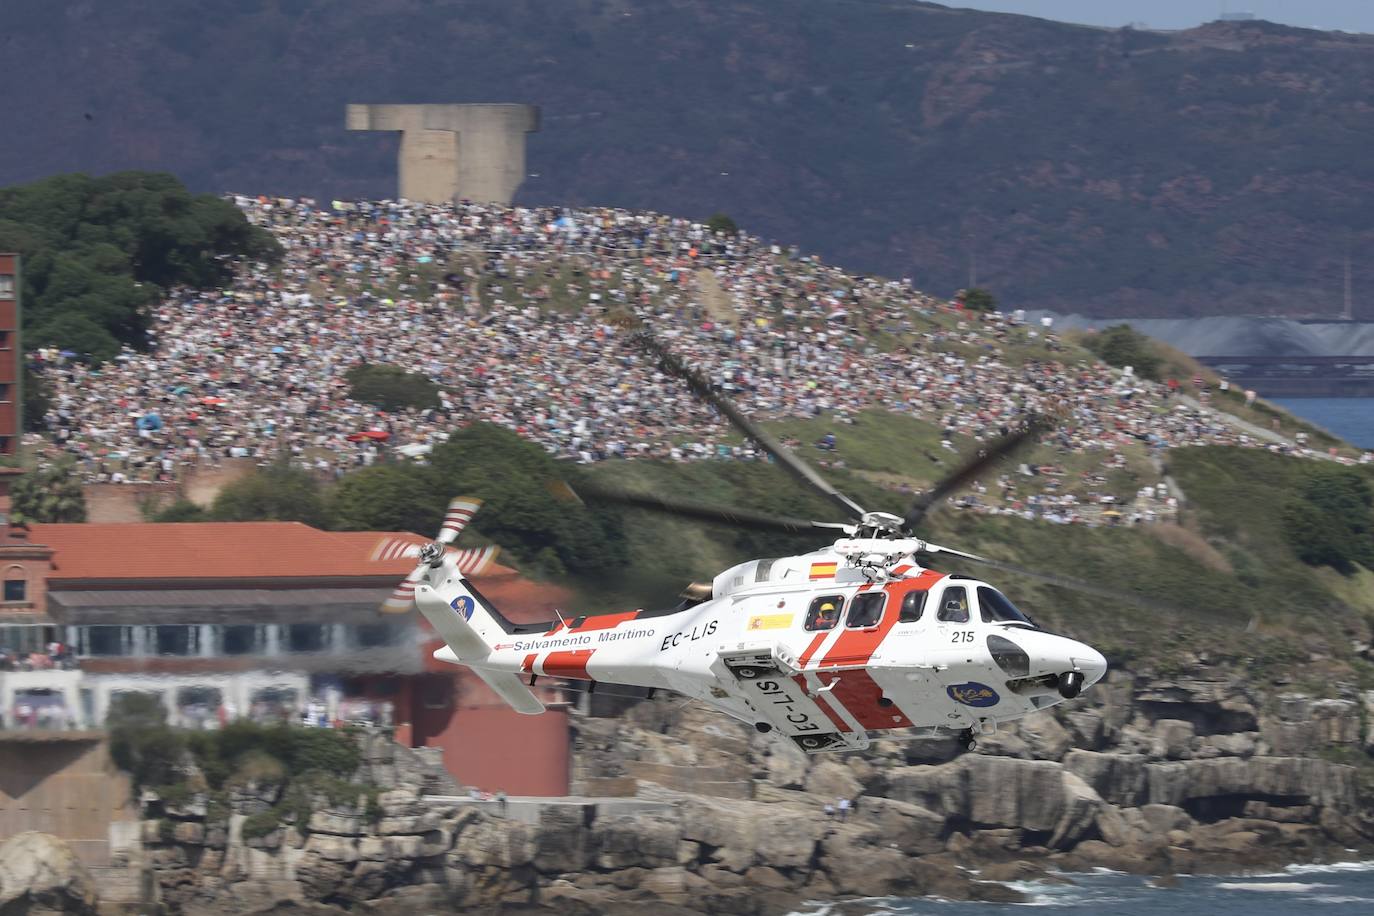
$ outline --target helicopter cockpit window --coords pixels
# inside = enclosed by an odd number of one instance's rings
[[[980,586],[977,590],[982,622],[1009,622],[1033,624],[1012,602],[995,589],[985,586]]]
[[[941,604],[937,619],[943,622],[968,623],[970,618],[969,613],[969,602],[966,588],[962,586],[955,586],[946,589],[941,599]]]
[[[885,603],[885,595],[880,592],[870,592],[856,595],[851,603],[846,622],[847,626],[853,628],[864,628],[877,626],[881,621]]]
[[[822,596],[814,599],[810,606],[805,623],[805,629],[811,631],[832,629],[838,622],[840,615],[840,610],[843,605],[843,596]]]
[[[906,623],[919,621],[922,615],[925,602],[928,595],[927,591],[911,591],[904,596],[899,615],[899,623]]]

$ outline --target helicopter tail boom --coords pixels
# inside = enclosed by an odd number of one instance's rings
[[[421,584],[416,588],[415,599],[418,608],[447,645],[436,654],[439,659],[469,666],[503,701],[522,714],[535,715],[544,712],[544,705],[514,672],[492,671],[480,666],[493,652],[493,639],[503,635],[507,624],[471,586],[466,579],[461,579],[442,594],[427,584]]]

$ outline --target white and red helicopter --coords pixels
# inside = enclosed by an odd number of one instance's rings
[[[840,538],[805,555],[747,561],[687,589],[682,604],[665,611],[634,610],[514,625],[481,593],[470,578],[492,559],[494,548],[462,551],[449,547],[481,502],[456,499],[434,544],[382,544],[378,552],[419,556],[419,564],[392,597],[393,610],[413,602],[446,643],[435,658],[469,667],[518,713],[540,714],[545,706],[530,688],[540,676],[675,691],[789,740],[806,753],[866,748],[872,733],[906,728],[916,737],[956,733],[966,750],[1002,723],[1073,698],[1106,674],[1104,655],[1082,642],[1044,631],[987,581],[927,569],[917,558],[944,553],[1097,594],[1116,594],[1096,586],[1040,573],[925,542],[910,535],[934,504],[1043,432],[1049,424],[1037,417],[1005,436],[919,497],[905,516],[865,511],[774,440],[644,330],[637,340],[657,357],[663,370],[682,379],[785,468],[845,511],[854,521],[828,522],[783,518],[608,488],[579,487],[580,496],[707,520],[783,532],[838,531]]]

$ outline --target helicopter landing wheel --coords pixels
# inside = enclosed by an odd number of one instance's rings
[[[745,666],[734,669],[736,676],[742,679],[754,679],[760,676],[763,672],[759,669],[754,667]]]
[[[977,741],[972,729],[966,729],[958,734],[958,739],[959,745],[963,751],[968,752],[973,751],[977,746]]]

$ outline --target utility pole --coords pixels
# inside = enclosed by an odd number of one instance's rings
[[[1350,242],[1348,236],[1344,264],[1344,298],[1343,321],[1353,321],[1352,279]]]

